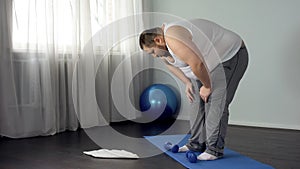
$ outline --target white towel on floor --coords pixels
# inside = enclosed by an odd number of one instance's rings
[[[114,150],[102,149],[98,149],[100,150],[86,151],[82,152],[87,155],[94,156],[92,157],[107,158],[127,158],[136,159],[140,157],[138,155],[131,152],[130,152],[123,150],[116,150],[112,149]]]

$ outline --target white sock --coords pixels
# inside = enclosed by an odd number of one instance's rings
[[[185,145],[181,147],[180,147],[178,151],[179,152],[185,152],[189,151],[189,148]]]
[[[205,152],[201,153],[197,158],[199,160],[205,161],[210,160],[215,160],[219,158],[215,156]]]

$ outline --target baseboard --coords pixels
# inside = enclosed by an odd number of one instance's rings
[[[250,122],[234,121],[230,120],[229,123],[231,125],[245,126],[254,127],[270,128],[279,129],[283,129],[296,130],[300,130],[300,125],[291,125],[281,124],[265,123]]]

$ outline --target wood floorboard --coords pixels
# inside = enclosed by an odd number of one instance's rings
[[[152,157],[135,160],[113,159],[99,159],[84,155],[82,152],[86,150],[92,150],[101,148],[91,140],[87,135],[83,129],[76,131],[69,131],[57,134],[53,136],[47,136],[19,139],[13,139],[4,137],[0,137],[0,169],[154,169],[163,169],[168,168],[179,169],[183,169],[184,167],[163,153]],[[256,160],[270,165],[277,169],[300,169],[300,131],[294,130],[289,130],[249,127],[236,126],[229,126],[226,139],[226,147]],[[125,134],[135,137],[141,137],[145,135],[160,133],[162,129],[165,130],[171,123],[166,122],[152,125],[141,126],[140,124],[124,122],[111,124],[114,129]],[[183,121],[176,124],[177,126],[167,134],[183,134],[189,126],[189,122]]]
[[[250,127],[234,126],[230,126],[228,130],[226,142],[227,147],[240,153],[261,162],[271,165],[277,169],[295,169],[300,168],[300,161],[299,163],[300,155],[300,131],[294,130],[275,129],[263,128]]]

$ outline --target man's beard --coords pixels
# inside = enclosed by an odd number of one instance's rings
[[[166,45],[165,48],[160,46],[159,47],[161,50],[161,55],[158,55],[158,57],[166,57],[171,56],[170,52],[168,51]]]

